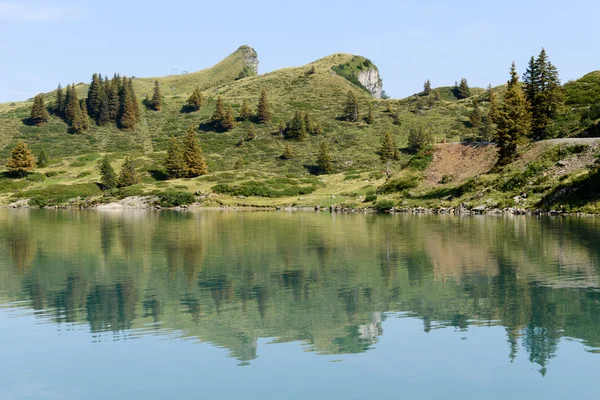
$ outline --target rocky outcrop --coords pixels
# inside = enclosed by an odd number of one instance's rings
[[[382,81],[378,69],[374,67],[368,69],[360,71],[357,77],[358,81],[370,92],[373,97],[377,98],[381,98],[383,92]]]
[[[246,67],[252,71],[254,75],[258,75],[258,66],[259,62],[257,52],[252,48],[248,46],[242,46],[238,49],[242,52],[242,58]]]

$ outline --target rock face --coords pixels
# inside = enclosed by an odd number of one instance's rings
[[[242,46],[238,49],[242,52],[242,57],[246,67],[250,68],[256,76],[258,73],[258,66],[259,62],[257,52],[252,48],[248,46]]]
[[[363,71],[359,72],[357,78],[360,83],[371,93],[373,97],[377,98],[381,98],[383,90],[382,87],[382,81],[378,69],[373,67]]]

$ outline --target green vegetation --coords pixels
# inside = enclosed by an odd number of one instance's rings
[[[369,60],[363,57],[358,56],[354,56],[349,60],[345,63],[333,66],[330,68],[334,71],[339,75],[351,82],[355,85],[365,90],[368,90],[358,81],[358,75],[361,71],[370,69],[375,68],[374,64]]]

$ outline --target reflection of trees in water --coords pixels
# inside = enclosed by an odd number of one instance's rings
[[[218,214],[163,214],[148,219],[123,217],[119,214],[91,218],[87,231],[97,228],[97,248],[73,255],[73,243],[65,246],[53,236],[77,239],[81,236],[76,224],[55,224],[52,229],[26,230],[10,239],[0,223],[0,235],[15,267],[9,275],[20,281],[35,310],[51,309],[57,322],[89,322],[92,332],[124,330],[160,320],[162,328],[172,328],[231,349],[232,354],[244,362],[257,358],[257,337],[274,336],[283,341],[302,340],[323,353],[350,353],[367,351],[382,333],[382,311],[400,311],[422,319],[425,333],[444,325],[463,330],[474,324],[502,324],[506,329],[510,357],[514,360],[521,345],[544,374],[562,335],[583,339],[591,347],[600,347],[600,294],[577,286],[572,282],[598,282],[598,248],[595,241],[570,233],[571,228],[598,239],[597,224],[555,224],[544,220],[399,218],[387,217],[337,216],[334,224],[327,214],[306,215],[307,226],[275,214],[234,216]],[[253,230],[264,221],[264,227],[258,236]],[[66,264],[62,252],[75,259]]]

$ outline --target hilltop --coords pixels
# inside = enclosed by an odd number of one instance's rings
[[[20,198],[47,196],[50,202],[65,202],[69,195],[107,201],[122,197],[175,190],[210,194],[204,204],[281,205],[317,205],[344,204],[351,207],[374,205],[363,202],[368,193],[379,191],[379,200],[390,198],[397,204],[426,204],[431,207],[466,202],[473,206],[491,199],[473,197],[473,191],[494,191],[493,201],[499,205],[514,206],[514,197],[524,190],[537,190],[538,203],[551,197],[553,205],[562,201],[550,192],[570,182],[576,186],[588,179],[588,167],[593,161],[596,144],[574,148],[571,144],[555,143],[548,148],[559,155],[535,152],[536,146],[521,146],[522,157],[502,170],[491,170],[494,145],[487,145],[485,164],[469,159],[445,160],[448,164],[464,162],[479,164],[472,174],[443,173],[440,158],[450,144],[484,140],[479,130],[473,128],[469,118],[477,98],[484,113],[488,107],[485,89],[471,88],[470,97],[458,100],[454,87],[433,88],[434,95],[416,94],[405,99],[387,99],[383,93],[382,79],[375,64],[361,55],[335,54],[302,66],[260,74],[258,55],[254,49],[243,46],[213,67],[186,74],[152,78],[133,78],[133,87],[140,103],[152,96],[153,86],[158,81],[163,99],[162,111],[153,111],[141,105],[140,121],[133,130],[125,131],[113,126],[92,126],[82,134],[70,134],[64,121],[53,114],[42,127],[27,125],[32,101],[0,104],[0,160],[4,165],[17,141],[24,140],[36,155],[44,148],[50,159],[49,165],[26,179],[0,178],[0,197],[5,205]],[[594,136],[600,116],[593,113],[593,106],[600,100],[599,72],[563,85],[570,111],[564,114],[556,128],[560,136]],[[197,130],[210,173],[200,178],[165,180],[162,164],[170,137],[182,138],[190,125]],[[252,121],[239,121],[233,130],[226,132],[217,131],[209,123],[218,95],[238,115],[245,100],[255,111],[262,90],[267,92],[274,119],[268,124],[258,124]],[[98,161],[103,154],[109,154],[118,169],[127,155],[132,155],[143,180],[139,185],[103,195],[96,184],[99,180]],[[532,165],[564,162],[563,154],[588,161],[574,164],[578,167],[552,177],[543,187],[527,188],[527,181],[509,187],[498,184]],[[311,119],[322,126],[322,135],[311,135],[303,142],[285,141],[280,129],[298,111],[310,114]],[[416,156],[407,149],[409,132],[425,129],[438,147]],[[317,153],[322,142],[328,143],[333,160],[334,174],[314,175]],[[388,166],[380,161],[381,139],[386,132],[392,133],[399,149],[397,159]],[[356,123],[339,119],[349,91],[356,96],[361,119]],[[186,101],[197,86],[206,100],[199,112],[186,112]],[[594,210],[597,199],[594,194],[589,200],[572,208]],[[286,142],[293,148],[294,159],[281,160]],[[76,87],[79,98],[86,97],[89,84],[79,83]],[[53,103],[55,92],[43,94],[47,106]],[[373,111],[373,121],[369,125],[364,119],[370,106]],[[409,187],[388,185],[384,183],[410,181]],[[505,87],[497,87],[495,92],[501,97]],[[463,186],[469,179],[475,179],[477,184]],[[445,178],[435,182],[432,176]],[[217,185],[220,193],[213,194]]]

